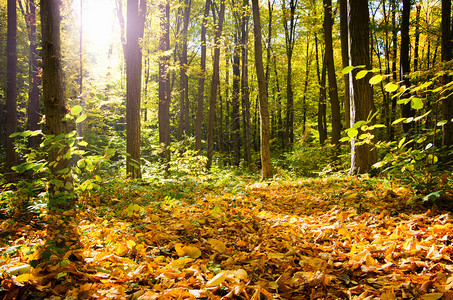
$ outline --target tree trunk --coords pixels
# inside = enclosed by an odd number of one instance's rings
[[[196,123],[195,132],[195,138],[196,140],[195,147],[199,154],[201,153],[202,135],[201,133],[203,116],[204,92],[205,88],[206,68],[206,26],[210,8],[211,4],[211,0],[206,0],[204,13],[202,22],[201,33],[201,49],[200,66],[201,72],[198,84],[197,109]]]
[[[7,11],[8,15],[7,20],[7,47],[6,51],[7,55],[7,78],[6,113],[6,177],[8,181],[14,181],[17,177],[15,172],[10,169],[17,164],[17,155],[14,146],[14,139],[9,136],[17,131],[17,78],[16,80],[17,72],[17,50],[16,48],[17,44],[16,40],[17,32],[17,21],[16,0],[7,0]]]
[[[348,52],[348,21],[347,16],[348,18],[347,0],[339,0],[340,12],[340,37],[341,45],[342,65],[343,69],[349,65]],[[343,76],[345,86],[344,91],[344,101],[345,121],[346,127],[349,128],[350,124],[350,112],[349,79],[349,73]]]
[[[40,128],[39,122],[41,118],[39,112],[39,92],[40,79],[39,75],[40,71],[40,67],[38,63],[37,42],[36,13],[36,7],[35,0],[28,0],[25,2],[26,8],[24,9],[20,0],[19,3],[21,9],[26,23],[29,40],[29,51],[30,49],[29,58],[29,94],[27,116],[27,129],[32,131],[39,130]],[[29,146],[33,148],[37,147],[39,143],[39,136],[34,136],[29,138]]]
[[[209,114],[208,124],[207,139],[207,167],[209,170],[212,164],[213,154],[213,140],[214,134],[215,112],[216,107],[217,87],[219,83],[219,73],[220,51],[220,37],[221,37],[224,18],[225,12],[225,2],[222,2],[220,7],[219,18],[217,26],[215,30],[214,51],[213,73],[211,85],[210,101]]]
[[[143,38],[144,26],[146,11],[146,0],[141,0],[139,5],[139,0],[128,0],[127,5],[127,27],[126,60],[127,90],[126,117],[127,144],[126,173],[128,177],[135,178],[141,178],[140,155],[140,110],[141,88],[142,55],[139,43],[139,39]]]
[[[320,145],[324,145],[327,138],[326,108],[326,66],[324,56],[322,60],[321,72],[320,69],[320,64],[318,44],[318,38],[315,32],[315,51],[317,76],[319,87],[318,112],[317,119],[318,123],[317,123],[319,138]]]
[[[234,157],[233,161],[234,165],[239,166],[240,162],[240,148],[241,144],[240,135],[240,110],[239,106],[240,90],[240,46],[238,41],[238,37],[239,33],[236,33],[234,38],[233,59],[233,79],[232,102],[232,118],[233,116],[232,125],[233,151]]]
[[[339,103],[337,85],[333,53],[332,32],[332,24],[333,22],[331,6],[332,6],[331,0],[324,0],[323,2],[325,11],[324,12],[324,28],[326,64],[328,76],[329,90],[329,95],[331,107],[332,119],[332,143],[335,149],[333,154],[336,161],[338,158],[340,148],[341,126],[341,120],[340,107]]]
[[[273,177],[270,152],[270,142],[269,119],[268,102],[266,90],[266,85],[263,62],[262,59],[262,50],[261,31],[260,16],[258,0],[252,0],[253,20],[254,26],[255,64],[258,84],[259,94],[260,125],[260,147],[262,171],[262,181]]]
[[[451,164],[453,159],[453,154],[448,154],[452,150],[453,144],[453,124],[452,120],[453,116],[453,96],[449,96],[442,100],[442,116],[443,120],[447,120],[447,123],[443,125],[442,129],[443,129],[442,143],[445,148],[443,151],[445,155],[443,159],[445,163]],[[441,57],[442,61],[448,61],[452,59],[452,47],[451,40],[452,36],[451,27],[451,0],[442,0],[442,38]],[[444,76],[444,84],[448,84],[451,80],[451,76]]]
[[[252,172],[251,142],[250,131],[250,104],[249,95],[248,72],[248,24],[249,16],[247,12],[248,10],[248,0],[244,0],[243,6],[244,8],[243,16],[241,22],[241,31],[242,69],[241,86],[242,106],[242,110],[244,142],[244,155],[246,162],[248,170]]]
[[[419,51],[420,31],[420,19],[421,9],[421,5],[422,4],[418,3],[416,4],[416,8],[415,33],[414,52],[414,58],[413,62],[414,66],[414,72],[418,72],[419,62]]]
[[[160,27],[159,50],[161,53],[159,59],[159,78],[158,95],[159,99],[158,106],[159,140],[159,142],[164,148],[161,155],[164,160],[169,161],[170,159],[170,152],[169,148],[170,144],[170,104],[171,100],[170,89],[170,75],[168,67],[169,61],[169,57],[167,53],[170,48],[170,40],[169,36],[170,26],[170,8],[169,1],[165,0],[159,4],[160,16]]]
[[[182,50],[180,62],[180,116],[178,132],[178,138],[181,140],[183,136],[188,134],[189,113],[188,96],[188,76],[187,72],[188,68],[188,60],[187,55],[188,47],[187,43],[188,37],[188,29],[190,12],[191,4],[191,0],[184,0],[184,7],[183,28],[181,33],[182,37]]]
[[[285,34],[285,42],[287,61],[287,76],[286,80],[287,86],[286,92],[287,96],[286,119],[286,132],[285,137],[286,141],[285,145],[292,145],[294,141],[294,111],[292,79],[292,57],[295,43],[296,35],[296,31],[297,21],[295,13],[298,1],[299,0],[289,0],[289,8],[287,8],[285,0],[282,3],[283,19]]]
[[[354,66],[365,65],[367,69],[371,69],[369,53],[369,17],[368,4],[367,0],[348,0],[348,29],[349,33],[348,37],[349,45],[349,65]],[[369,75],[362,79],[356,80],[356,70],[351,73],[350,80],[351,114],[351,126],[359,121],[366,120],[372,114],[374,109],[373,100],[373,91],[369,82]],[[358,145],[353,141],[351,146],[351,174],[368,172],[377,159],[376,151],[368,144]]]
[[[410,72],[410,61],[409,57],[410,43],[409,29],[411,2],[411,0],[403,0],[403,6],[401,28],[401,36],[400,59],[400,65],[401,79],[406,87],[410,88],[410,81],[408,76]],[[411,102],[401,105],[401,116],[405,118],[413,117],[415,115],[415,111],[411,107]],[[413,123],[411,121],[410,123],[402,122],[402,127],[404,132],[408,133],[411,128]]]
[[[68,126],[66,121],[63,121],[64,116],[68,113],[66,106],[62,81],[63,75],[61,60],[60,41],[60,19],[59,2],[51,0],[41,0],[40,8],[41,14],[42,50],[43,71],[42,75],[43,87],[43,93],[45,120],[45,132],[48,137],[54,136],[65,135],[68,133]],[[48,155],[49,167],[51,176],[49,190],[49,209],[52,211],[68,210],[74,208],[75,202],[75,196],[73,192],[73,180],[71,171],[70,160],[71,155],[68,143],[68,138],[63,138],[60,146],[48,148]]]

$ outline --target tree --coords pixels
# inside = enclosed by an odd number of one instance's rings
[[[209,109],[208,127],[207,134],[207,167],[209,170],[212,164],[213,156],[213,142],[214,134],[215,112],[216,108],[217,86],[219,83],[219,74],[220,52],[220,39],[222,32],[223,25],[225,12],[225,2],[221,0],[218,23],[215,29],[214,46],[214,52],[213,71],[210,94]]]
[[[139,6],[139,0],[128,0],[127,5],[127,24],[126,61],[127,91],[126,116],[127,146],[126,170],[127,176],[133,178],[141,178],[140,155],[140,113],[141,85],[142,53],[139,45],[139,41],[143,36],[146,11],[146,0],[140,0],[140,9]]]
[[[445,148],[447,154],[445,158],[445,162],[450,163],[453,158],[453,154],[448,154],[448,151],[452,151],[453,139],[453,97],[450,95],[442,100],[442,118],[448,122],[442,126],[443,131],[442,143]],[[452,59],[452,50],[451,39],[452,35],[451,28],[451,0],[442,0],[442,20],[441,24],[442,30],[442,38],[441,57],[442,61],[448,61]],[[448,84],[452,79],[448,76],[444,76],[444,83]]]
[[[368,0],[348,0],[348,35],[349,57],[349,65],[354,66],[364,66],[368,69],[371,69],[371,63],[369,53],[369,21]],[[350,85],[350,107],[351,127],[357,122],[366,120],[372,115],[374,108],[372,86],[368,83],[369,75],[361,79],[356,79],[356,69],[350,73],[349,79]],[[356,141],[351,142],[351,173],[364,173],[368,172],[377,159],[376,151],[368,144],[356,145]],[[374,133],[371,130],[370,134]]]
[[[200,68],[200,72],[201,72],[198,84],[197,109],[195,135],[196,142],[195,145],[196,150],[200,153],[201,151],[201,144],[202,138],[201,134],[203,115],[204,92],[205,88],[206,68],[206,26],[210,8],[211,4],[211,0],[206,0],[202,23],[201,32],[201,45]]]
[[[298,19],[296,15],[296,11],[298,0],[289,0],[289,9],[287,6],[286,0],[283,0],[282,5],[283,18],[283,22],[285,33],[285,44],[287,60],[287,71],[286,84],[287,82],[286,91],[287,100],[286,113],[286,124],[285,143],[284,148],[288,145],[292,145],[294,141],[294,102],[293,97],[292,74],[292,59],[296,38],[296,28],[298,21]]]
[[[337,85],[333,53],[332,30],[333,17],[332,16],[332,5],[331,0],[323,0],[324,8],[324,24],[325,50],[325,57],[328,76],[329,90],[329,96],[331,105],[332,121],[332,144],[335,145],[334,155],[335,157],[339,155],[340,140],[341,134],[341,120],[340,107],[339,103]]]
[[[258,0],[252,0],[253,20],[255,41],[254,39],[255,53],[255,65],[258,83],[259,95],[260,125],[260,148],[262,171],[262,181],[273,177],[272,169],[270,151],[270,129],[269,120],[268,101],[267,97],[265,76],[262,58],[262,54],[261,27]]]
[[[244,12],[242,13],[241,24],[241,43],[242,69],[241,86],[242,108],[243,129],[244,139],[244,155],[247,165],[249,171],[252,171],[251,143],[250,130],[250,105],[249,94],[248,71],[248,22],[249,18],[248,7],[248,0],[244,0],[243,5]],[[267,92],[267,86],[266,88],[266,94]]]
[[[73,181],[70,162],[71,153],[66,137],[68,133],[68,125],[64,118],[68,112],[66,106],[62,82],[63,76],[60,45],[60,20],[59,1],[49,0],[41,0],[40,4],[41,18],[42,44],[42,53],[43,71],[42,75],[43,87],[43,96],[45,119],[45,133],[50,138],[55,138],[55,143],[49,145],[48,152],[48,158],[51,177],[49,189],[49,210],[67,210],[74,207]]]
[[[6,169],[7,179],[12,182],[16,177],[14,172],[10,169],[17,164],[17,155],[14,146],[14,139],[9,136],[17,131],[17,78],[16,80],[17,72],[17,44],[16,40],[17,30],[17,23],[16,0],[7,0],[7,11],[8,15],[7,24],[7,76],[6,115]]]
[[[411,4],[411,0],[403,0],[403,5],[401,25],[401,36],[400,59],[400,67],[401,79],[406,87],[410,87],[410,81],[408,76],[410,72],[410,61],[409,56],[410,42],[409,29]],[[401,105],[401,116],[405,118],[413,117],[415,115],[415,111],[411,107],[411,102]],[[407,122],[402,122],[403,131],[406,133],[411,129],[413,122],[405,123]]]
[[[169,149],[170,143],[170,104],[171,100],[170,89],[170,75],[168,67],[169,61],[169,56],[167,53],[170,48],[170,40],[169,36],[170,26],[170,6],[168,1],[161,1],[159,5],[160,17],[160,28],[159,49],[160,53],[159,60],[159,76],[158,99],[159,97],[158,110],[159,136],[159,143],[164,147],[164,151],[161,152],[162,157],[168,161],[170,158],[170,153]]]
[[[340,20],[340,37],[341,47],[342,63],[342,67],[345,68],[349,65],[348,51],[348,21],[347,16],[348,18],[347,0],[339,0]],[[349,75],[345,73],[343,77],[345,86],[344,89],[344,99],[345,123],[348,128],[350,124],[350,107],[349,84]]]
[[[188,47],[187,43],[188,37],[188,29],[190,12],[191,4],[191,0],[184,0],[183,28],[181,33],[182,37],[182,50],[180,62],[180,117],[178,131],[178,140],[182,139],[184,134],[188,134],[189,112],[188,94],[189,90],[188,83],[188,76],[187,72],[188,68]]]
[[[37,49],[38,45],[37,40],[36,15],[36,7],[35,0],[25,0],[25,9],[20,0],[19,4],[26,23],[29,40],[29,85],[27,117],[27,129],[34,131],[40,129],[39,120],[40,122],[39,105],[39,98],[40,90],[39,92],[40,79],[39,75],[40,71],[40,67],[38,63],[38,54]],[[32,136],[29,140],[29,147],[37,147],[39,139],[38,136]]]

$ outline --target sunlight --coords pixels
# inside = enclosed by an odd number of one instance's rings
[[[107,53],[111,44],[116,37],[115,31],[116,24],[115,7],[114,0],[81,0],[77,1],[74,1],[73,8],[78,16],[80,25],[80,1],[83,1],[83,13],[82,17],[83,37],[84,46],[87,52],[94,53]]]

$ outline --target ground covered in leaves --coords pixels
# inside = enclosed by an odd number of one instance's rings
[[[410,190],[378,181],[365,181],[354,178],[341,179],[320,179],[295,182],[275,182],[255,183],[236,190],[194,188],[191,193],[179,197],[151,187],[130,188],[82,198],[79,210],[65,213],[72,220],[68,225],[45,212],[28,218],[19,216],[0,219],[0,298],[9,299],[373,299],[453,299],[453,270],[452,253],[453,220],[449,214],[440,210],[428,210],[418,205]],[[69,238],[60,236],[62,231],[54,228],[66,228]],[[59,246],[62,241],[71,246],[64,252]]]

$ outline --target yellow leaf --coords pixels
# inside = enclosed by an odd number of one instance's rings
[[[119,244],[116,249],[115,254],[116,252],[116,255],[120,256],[124,256],[128,253],[129,249],[123,244]]]
[[[226,277],[226,273],[225,272],[221,272],[218,274],[206,283],[207,288],[208,287],[211,287],[220,285],[224,280],[225,282]]]
[[[131,240],[127,240],[126,243],[127,246],[131,251],[136,244],[135,241]]]
[[[436,300],[441,298],[444,294],[442,293],[429,293],[425,294],[419,297],[422,299],[425,300]]]
[[[28,273],[24,274],[22,274],[16,277],[14,280],[18,282],[27,282],[33,279],[35,277],[32,274]]]
[[[181,256],[185,256],[185,251],[183,249],[183,244],[179,243],[178,243],[176,244],[175,245],[175,250],[178,256],[183,257]]]
[[[193,246],[186,246],[182,249],[185,253],[185,255],[187,255],[192,258],[197,258],[201,256],[201,252],[197,247]]]
[[[213,249],[220,253],[224,253],[226,249],[226,245],[221,241],[216,239],[211,239],[213,238],[209,239],[208,238],[208,243],[210,244]]]

